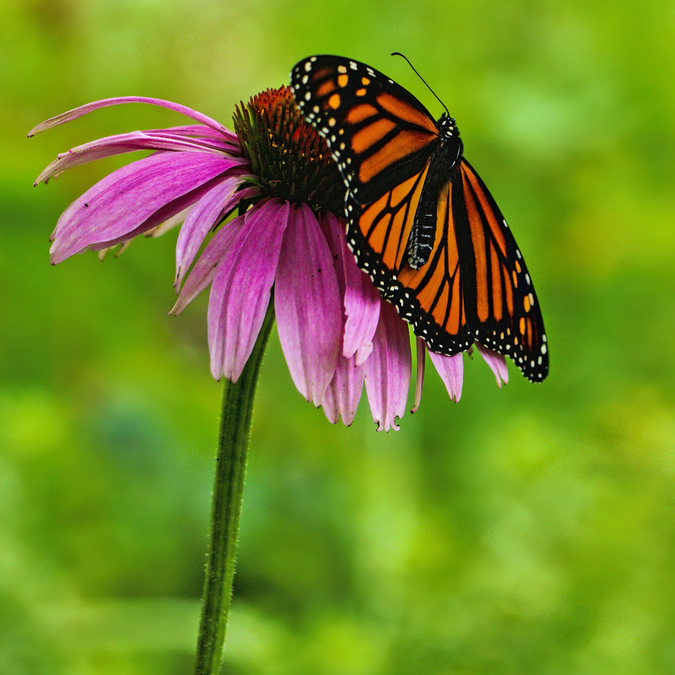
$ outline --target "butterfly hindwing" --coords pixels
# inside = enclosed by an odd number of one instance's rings
[[[475,340],[481,344],[512,358],[527,378],[533,381],[543,381],[548,371],[548,350],[542,317],[537,297],[526,264],[507,223],[494,199],[481,179],[468,162],[463,158],[458,172],[462,179],[457,181],[462,191],[462,199],[457,201],[455,207],[457,223],[464,223],[465,232],[460,234],[458,241],[463,242],[466,250],[461,254],[465,297]]]
[[[407,244],[423,189],[428,178],[429,164],[422,171],[383,195],[379,200],[365,206],[348,200],[355,218],[349,220],[347,238],[356,256],[357,264],[369,274],[384,297],[396,305],[401,316],[413,325],[415,333],[424,339],[432,350],[453,355],[470,348],[473,341],[466,318],[462,281],[451,201],[452,184],[448,182],[441,188],[440,197],[437,201],[437,218],[431,255],[425,264],[414,270],[407,262]]]
[[[461,155],[462,145],[452,119],[444,115],[437,123],[417,99],[385,75],[367,65],[346,58],[325,55],[307,58],[295,66],[290,77],[294,95],[304,116],[325,139],[346,183],[347,240],[359,267],[368,273],[384,297],[393,304],[433,352],[451,355],[467,350],[475,341],[513,359],[528,380],[542,381],[548,373],[547,342],[538,301],[523,257],[497,204],[476,172]]]

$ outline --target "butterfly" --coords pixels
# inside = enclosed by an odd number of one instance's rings
[[[424,339],[431,351],[452,356],[470,348],[476,342],[511,358],[529,380],[540,383],[547,376],[549,364],[547,339],[537,297],[526,264],[507,223],[486,185],[463,155],[463,145],[454,119],[445,111],[437,121],[413,95],[384,74],[358,61],[332,55],[318,55],[301,60],[291,71],[291,88],[302,115],[324,137],[346,185],[347,242],[360,268],[369,275],[384,298],[395,304],[401,317],[412,324],[415,334]]]

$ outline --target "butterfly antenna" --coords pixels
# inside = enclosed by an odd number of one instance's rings
[[[392,52],[392,56],[396,55],[400,56],[406,60],[409,65],[412,69],[446,110],[446,113],[449,117],[449,111],[443,102],[435,93],[428,83],[424,79],[415,68],[407,57],[403,54],[399,52]]]

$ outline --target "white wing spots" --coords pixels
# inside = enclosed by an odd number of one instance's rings
[[[546,354],[547,352],[547,348],[546,344],[543,344],[541,347],[541,352],[542,354]]]
[[[306,72],[310,72],[312,68],[312,65],[313,61],[311,60],[307,62],[306,62],[304,66]]]
[[[507,221],[504,219],[503,218],[503,223],[504,227],[509,228]]]
[[[526,273],[525,278],[526,276],[526,281],[528,285],[531,285],[531,281],[530,277],[528,273]],[[534,304],[533,301],[532,304]],[[530,295],[532,295],[531,293]]]
[[[311,91],[310,93],[309,91],[305,93],[305,97],[304,97],[306,101],[309,101],[311,98]]]
[[[519,250],[520,249],[516,249],[516,255],[518,259],[522,259],[522,256]]]
[[[371,69],[373,68],[367,67],[366,69],[368,73],[371,77],[376,77],[376,73]]]
[[[347,73],[347,69],[346,66],[342,65],[340,65],[339,67],[338,65],[337,71],[342,74],[346,74]]]
[[[388,79],[388,81],[390,84],[394,84],[394,81],[390,79]]]
[[[316,105],[312,108],[314,114],[318,114],[320,111],[320,107],[317,105]]]
[[[533,306],[534,306],[535,302],[534,294],[533,293],[529,293],[528,297],[530,301],[530,305]],[[529,284],[529,281],[528,282]]]
[[[358,66],[357,65],[354,61],[350,61],[349,63],[349,67],[353,70],[357,70]]]
[[[307,84],[308,80],[309,79],[307,74],[305,74],[302,78],[302,84]]]

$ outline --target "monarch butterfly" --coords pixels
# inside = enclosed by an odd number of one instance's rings
[[[530,275],[509,226],[484,183],[463,155],[463,144],[454,120],[445,111],[437,122],[413,95],[382,73],[356,60],[321,54],[300,61],[291,72],[291,87],[301,112],[326,141],[346,184],[347,241],[360,268],[367,273],[385,298],[397,306],[399,313],[434,352],[452,356],[471,347],[475,341],[513,359],[526,378],[537,383],[548,374],[548,346],[542,317]]]

